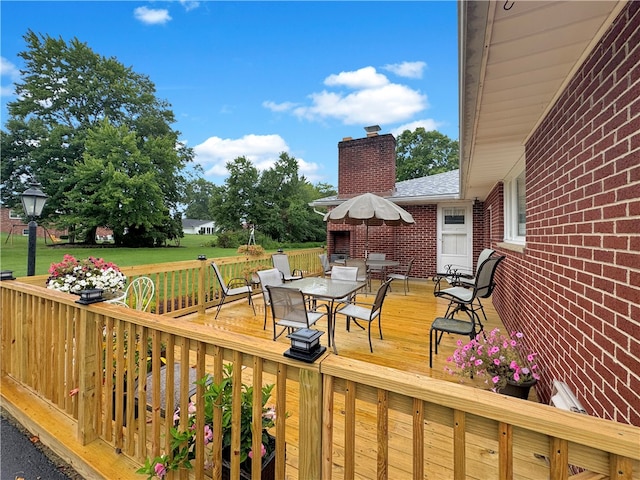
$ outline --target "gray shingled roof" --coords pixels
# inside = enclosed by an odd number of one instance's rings
[[[396,191],[389,199],[399,204],[408,204],[433,203],[439,200],[451,200],[459,198],[459,169],[447,172],[399,182],[395,183]],[[336,195],[315,200],[309,205],[314,206],[329,206],[341,204],[343,200],[339,200]]]

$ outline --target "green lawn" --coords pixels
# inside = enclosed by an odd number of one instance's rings
[[[65,254],[70,254],[79,259],[91,256],[102,258],[121,266],[126,266],[153,263],[161,263],[197,259],[198,255],[204,255],[208,258],[231,256],[237,255],[236,249],[229,249],[205,247],[204,243],[212,241],[212,236],[186,235],[180,242],[180,247],[152,248],[115,248],[110,246],[83,247],[66,245],[52,246],[50,242],[46,246],[43,239],[38,237],[36,251],[36,275],[46,274],[51,264],[60,262]],[[27,237],[14,235],[9,238],[7,233],[3,233],[1,237],[0,254],[0,270],[13,270],[15,277],[25,276],[27,268]]]

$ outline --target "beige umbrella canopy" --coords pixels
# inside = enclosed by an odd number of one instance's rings
[[[411,214],[394,203],[386,199],[371,193],[366,193],[347,200],[329,212],[324,216],[324,220],[332,223],[363,224],[367,225],[365,257],[368,250],[368,228],[370,225],[377,226],[385,224],[388,225],[403,225],[416,223]]]

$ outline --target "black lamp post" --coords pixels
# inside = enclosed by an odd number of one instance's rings
[[[28,227],[29,231],[28,238],[28,251],[27,276],[35,275],[36,242],[37,224],[35,219],[40,216],[48,197],[40,188],[40,184],[36,183],[32,183],[30,187],[26,191],[22,193],[21,197],[24,213],[29,220]]]

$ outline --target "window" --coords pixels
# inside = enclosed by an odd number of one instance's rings
[[[524,167],[516,170],[516,175],[512,177],[505,182],[504,200],[505,202],[505,241],[520,244],[524,244],[526,240],[526,177]]]
[[[9,219],[20,220],[22,219],[21,212],[21,211],[10,209],[9,212]]]

